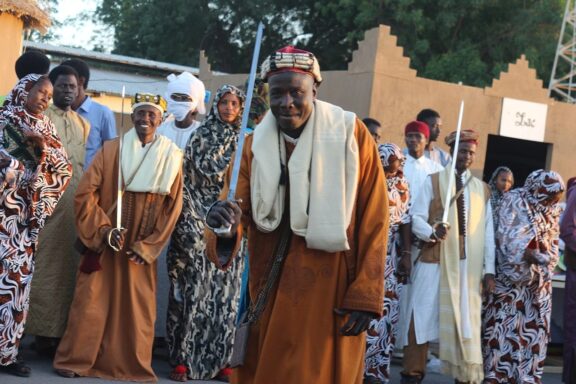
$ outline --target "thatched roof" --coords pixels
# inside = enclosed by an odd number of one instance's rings
[[[31,28],[36,29],[42,33],[45,33],[50,24],[50,20],[46,5],[43,7],[40,6],[38,1],[32,0],[0,0],[0,13],[6,12],[14,15],[22,20],[25,28]]]

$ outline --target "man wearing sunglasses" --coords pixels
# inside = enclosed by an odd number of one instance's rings
[[[169,116],[158,129],[157,133],[167,137],[173,141],[179,148],[184,149],[190,136],[197,128],[201,123],[195,119],[198,114],[206,114],[204,101],[205,95],[205,87],[202,82],[189,72],[184,72],[179,75],[172,74],[167,77],[169,83],[165,95],[167,102],[167,112]]]

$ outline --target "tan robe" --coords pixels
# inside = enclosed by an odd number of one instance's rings
[[[83,172],[86,140],[88,136],[90,128],[89,122],[73,111],[65,111],[52,104],[45,113],[53,123],[65,149],[73,168],[72,178],[66,190],[59,201],[53,214],[46,221],[46,225],[40,233],[35,260],[34,278],[31,285],[30,306],[26,327],[26,334],[50,337],[61,337],[65,331],[69,308],[73,297],[77,270],[80,257],[73,247],[76,236],[74,221],[74,196]]]
[[[100,259],[102,270],[88,274],[79,272],[73,301],[66,331],[59,346],[54,362],[54,368],[70,370],[81,376],[89,376],[111,379],[139,381],[155,381],[156,377],[151,367],[156,307],[155,293],[156,285],[156,259],[169,238],[181,210],[182,202],[182,177],[180,172],[173,184],[169,195],[128,192],[124,194],[122,209],[122,224],[127,230],[124,250],[120,253],[115,252],[103,242],[103,235],[110,226],[115,226],[115,209],[109,217],[105,214],[116,200],[117,192],[118,138],[104,143],[102,150],[98,152],[81,181],[75,198],[76,220],[79,237],[88,248],[102,252]],[[137,252],[147,263],[140,266],[130,261],[125,253],[130,248]]]
[[[331,253],[306,248],[305,238],[293,235],[277,288],[271,294],[259,322],[251,327],[246,364],[233,372],[232,383],[268,384],[272,383],[293,384],[358,384],[362,383],[365,346],[365,335],[350,337],[340,336],[339,331],[347,319],[334,315],[334,308],[365,311],[381,316],[384,291],[384,273],[388,228],[388,212],[387,191],[382,167],[372,138],[366,128],[357,120],[355,134],[358,142],[360,166],[358,191],[354,215],[348,231],[351,251]],[[243,223],[237,234],[236,250],[242,238],[242,227],[247,228],[250,260],[249,288],[251,297],[255,298],[268,274],[268,269],[279,235],[279,230],[269,233],[259,232],[251,221],[250,192],[251,145],[253,137],[246,139],[236,197],[242,199]],[[221,265],[217,251],[217,239],[212,232],[206,231],[208,257],[220,267],[225,268],[231,262]]]

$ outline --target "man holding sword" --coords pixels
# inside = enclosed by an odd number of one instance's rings
[[[278,382],[285,384],[315,383],[360,384],[363,378],[364,334],[371,319],[381,316],[384,290],[383,278],[388,227],[387,196],[383,170],[370,133],[355,115],[336,106],[316,99],[317,89],[322,79],[318,63],[313,53],[287,46],[269,56],[262,65],[261,78],[268,80],[271,110],[246,141],[236,190],[235,201],[221,200],[207,213],[206,224],[214,229],[206,232],[207,255],[219,268],[227,269],[242,240],[242,233],[247,230],[250,259],[249,289],[252,303],[248,313],[249,325],[245,358],[241,367],[232,374],[232,382],[260,384]],[[230,225],[229,233],[217,230]],[[235,347],[240,344],[237,336]]]
[[[469,169],[474,161],[479,135],[473,130],[462,130],[451,134],[446,139],[446,144],[450,146],[454,163],[443,171],[428,176],[412,207],[412,231],[421,241],[412,276],[412,284],[406,286],[400,319],[399,346],[404,348],[402,383],[421,383],[425,374],[429,341],[439,341],[441,361],[446,372],[455,378],[456,383],[481,383],[483,379],[483,365],[481,349],[481,325],[482,285],[486,293],[494,289],[495,247],[489,188],[481,181],[472,175]]]
[[[76,227],[83,254],[66,330],[55,356],[54,367],[57,373],[65,377],[96,377],[104,379],[135,381],[158,381],[152,369],[152,350],[156,312],[156,260],[169,238],[182,208],[182,152],[169,138],[155,134],[166,106],[161,96],[137,93],[134,97],[131,116],[134,127],[117,139],[105,142],[79,183],[75,198]]]

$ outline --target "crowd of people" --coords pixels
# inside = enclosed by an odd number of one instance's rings
[[[64,377],[92,377],[132,381],[157,381],[152,365],[159,279],[168,281],[169,289],[158,297],[168,305],[165,315],[170,379],[180,381],[214,378],[243,384],[362,383],[422,383],[426,375],[431,343],[436,343],[443,370],[459,383],[541,383],[550,332],[552,275],[559,258],[559,235],[564,240],[567,261],[564,382],[576,384],[576,329],[570,316],[576,307],[576,195],[572,178],[566,186],[557,171],[535,170],[514,190],[514,172],[504,164],[495,170],[487,185],[471,172],[481,135],[467,127],[444,136],[449,152],[438,147],[442,124],[439,112],[423,108],[404,128],[405,149],[393,143],[381,143],[384,128],[373,118],[360,119],[353,113],[316,98],[323,79],[317,58],[311,53],[287,46],[269,55],[261,66],[260,83],[249,107],[242,87],[223,85],[215,93],[209,110],[204,83],[188,72],[170,75],[164,96],[137,92],[132,99],[131,128],[124,132],[116,127],[112,111],[86,95],[91,73],[86,63],[74,58],[50,69],[50,60],[37,51],[25,52],[15,64],[19,80],[0,110],[0,372],[28,377],[32,370],[22,359],[20,342],[24,334],[33,335],[35,352],[52,359],[55,372]],[[249,108],[251,133],[246,135],[237,181],[230,178],[245,108]],[[394,355],[402,356],[401,378],[391,378],[390,363]],[[567,190],[567,204],[562,220],[562,195]],[[235,200],[226,199],[229,189],[236,190]],[[159,263],[165,264],[164,277],[156,270]]]

